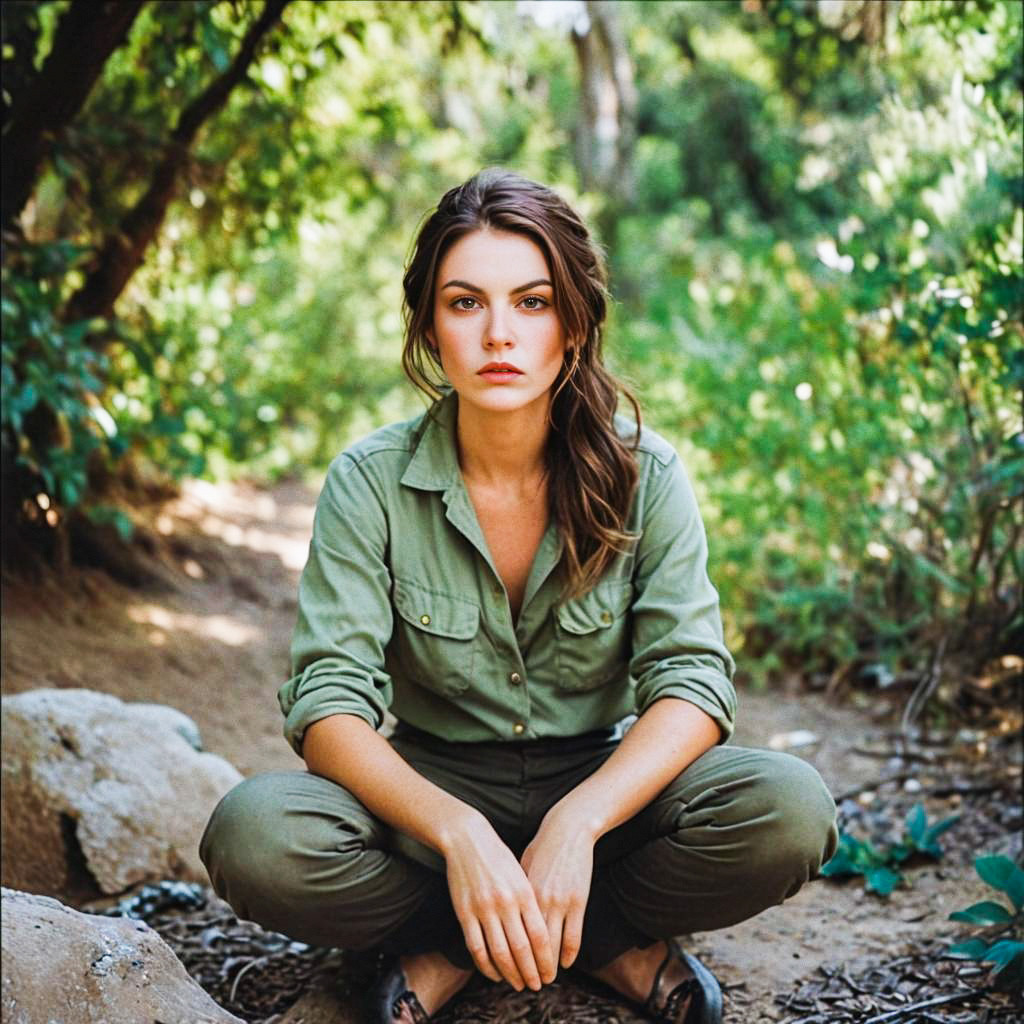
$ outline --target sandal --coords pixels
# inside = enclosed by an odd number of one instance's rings
[[[392,1024],[400,1018],[404,1009],[408,1009],[412,1018],[413,1024],[429,1024],[430,1016],[426,1013],[415,992],[409,989],[407,980],[398,957],[393,957],[385,961],[381,977],[377,984],[374,996],[374,1018],[377,1024]]]
[[[722,1024],[722,993],[717,979],[702,963],[690,954],[684,953],[675,939],[667,939],[668,952],[655,974],[650,992],[644,1004],[644,1010],[656,1024]],[[688,976],[674,985],[663,995],[661,991],[666,970],[673,961],[678,962],[688,972]],[[688,998],[689,1002],[684,1014],[682,1010]]]

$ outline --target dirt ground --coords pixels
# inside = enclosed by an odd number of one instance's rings
[[[295,482],[265,490],[242,484],[216,486],[195,481],[163,509],[140,509],[136,516],[159,582],[141,589],[118,585],[100,570],[76,569],[65,579],[5,580],[2,662],[5,695],[40,687],[91,688],[127,699],[163,702],[184,711],[197,721],[207,748],[231,761],[244,773],[302,766],[283,740],[275,692],[287,672],[288,642],[295,615],[297,582],[309,541],[315,493]],[[948,912],[989,895],[972,874],[970,848],[962,848],[937,863],[912,870],[912,886],[897,890],[888,902],[865,894],[860,884],[814,881],[792,900],[739,927],[693,937],[691,947],[712,966],[728,990],[730,1020],[755,1022],[782,1018],[775,997],[823,966],[856,968],[922,938],[963,936],[962,927],[947,921]],[[819,696],[741,692],[737,743],[754,746],[785,745],[780,738],[802,729],[814,738],[792,750],[817,766],[834,794],[874,793],[890,772],[883,756],[856,752],[878,746],[886,727],[863,710],[826,705]],[[932,819],[956,811],[960,798],[957,794],[925,801]],[[917,783],[915,778],[890,786],[897,807],[905,808]],[[994,837],[1003,852],[1012,852],[1013,836]]]

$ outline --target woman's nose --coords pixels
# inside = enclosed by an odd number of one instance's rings
[[[514,344],[515,340],[507,314],[497,310],[491,310],[486,329],[485,344],[489,347],[504,347]]]

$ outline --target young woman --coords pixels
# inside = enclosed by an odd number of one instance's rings
[[[733,662],[723,643],[717,595],[706,574],[706,538],[690,485],[673,448],[648,429],[615,414],[618,385],[601,363],[606,296],[603,263],[578,215],[550,189],[503,170],[486,170],[446,194],[421,231],[404,280],[407,326],[403,364],[412,381],[437,400],[424,416],[372,433],[333,461],[319,501],[292,649],[294,675],[279,692],[286,734],[310,771],[253,776],[227,795],[213,815],[201,848],[213,885],[240,915],[313,944],[391,954],[376,996],[379,1021],[422,1024],[478,971],[490,979],[537,990],[571,965],[605,982],[660,1022],[702,1024],[721,1020],[721,993],[711,972],[675,944],[672,936],[732,925],[784,900],[815,874],[835,846],[834,804],[814,769],[792,756],[725,745],[734,725]],[[399,722],[389,740],[378,733],[388,708]]]

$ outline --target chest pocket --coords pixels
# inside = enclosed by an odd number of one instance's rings
[[[396,577],[393,593],[394,606],[398,614],[394,624],[396,651],[401,666],[413,682],[448,696],[456,695],[466,690],[473,682],[478,650],[479,606],[473,602],[438,592]]]
[[[595,689],[626,673],[631,651],[630,609],[632,593],[630,581],[615,580],[600,583],[582,596],[562,603],[555,609],[556,649],[559,685],[567,690],[580,691]]]

